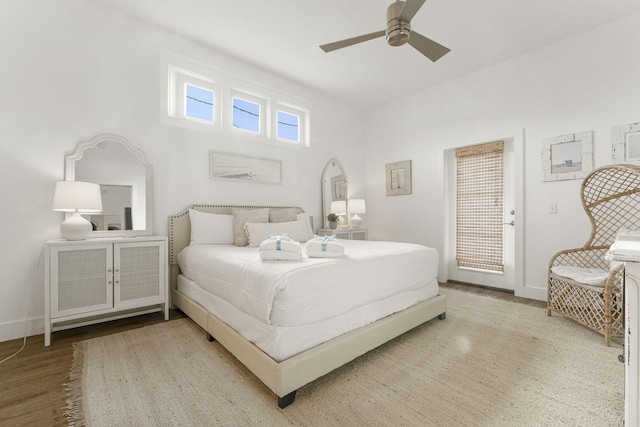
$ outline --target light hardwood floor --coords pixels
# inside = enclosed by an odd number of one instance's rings
[[[0,426],[67,426],[65,414],[66,398],[64,385],[73,359],[72,343],[157,323],[164,322],[162,312],[145,315],[89,326],[55,332],[52,337],[51,347],[44,347],[43,335],[28,337],[25,349],[19,354],[0,365]],[[440,286],[488,295],[498,298],[546,307],[546,303],[514,297],[511,293],[486,288],[472,287],[464,284],[446,283]],[[22,346],[23,339],[19,339],[0,343],[0,361],[12,354]],[[170,320],[186,316],[178,310],[171,310]]]

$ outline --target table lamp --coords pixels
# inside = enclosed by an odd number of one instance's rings
[[[347,212],[346,207],[346,201],[342,200],[337,200],[339,201],[333,201],[331,202],[330,213],[332,213],[336,214],[340,216],[340,221],[342,221],[342,215],[343,215]]]
[[[62,237],[67,240],[85,240],[92,229],[91,223],[86,219],[81,216],[81,213],[97,213],[102,211],[102,202],[100,188],[99,184],[76,181],[61,181],[56,183],[53,204],[53,211],[73,212],[73,214],[61,223],[60,229]]]
[[[349,213],[355,214],[350,218],[351,227],[355,228],[359,228],[362,224],[362,219],[357,215],[366,213],[366,207],[364,199],[349,199]]]

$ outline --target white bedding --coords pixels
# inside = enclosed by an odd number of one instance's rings
[[[207,292],[229,303],[240,311],[262,323],[268,325],[292,327],[313,324],[337,317],[404,292],[419,291],[428,286],[436,285],[424,299],[437,295],[437,251],[420,245],[401,243],[345,240],[345,256],[338,258],[309,258],[305,256],[298,262],[266,262],[261,260],[257,248],[222,245],[195,245],[186,247],[177,257],[183,275]]]

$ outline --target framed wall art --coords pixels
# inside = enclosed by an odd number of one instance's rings
[[[612,128],[612,159],[613,163],[627,163],[636,165],[640,165],[640,122],[616,126]]]
[[[568,134],[544,139],[543,143],[542,157],[543,181],[554,181],[580,179],[585,178],[593,169],[593,131]]]
[[[411,167],[411,160],[386,164],[386,195],[388,196],[407,195],[412,194]]]
[[[260,158],[210,151],[210,179],[272,184],[282,184],[282,163],[278,160]]]

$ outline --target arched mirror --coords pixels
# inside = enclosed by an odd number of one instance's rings
[[[348,195],[348,183],[347,176],[340,162],[333,157],[325,166],[321,177],[322,197],[323,227],[328,229],[329,225],[326,217],[331,211],[331,206],[332,202],[344,202],[345,206],[345,214]],[[344,215],[342,223],[338,225],[343,227],[348,226],[348,215]]]
[[[149,235],[153,232],[152,222],[151,179],[151,167],[147,162],[143,153],[123,137],[112,134],[100,134],[88,141],[80,142],[72,153],[65,157],[65,180],[91,182],[100,184],[102,196],[103,211],[98,214],[82,215],[93,224],[93,230],[90,234],[91,237],[109,237]]]

